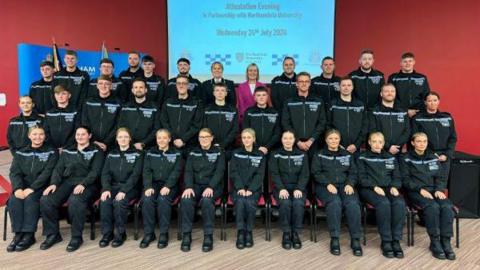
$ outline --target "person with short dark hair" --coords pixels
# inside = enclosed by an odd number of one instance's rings
[[[431,91],[425,98],[425,104],[426,110],[415,115],[415,116],[412,120],[412,133],[423,132],[428,135],[429,141],[428,148],[437,155],[442,166],[444,177],[448,179],[451,161],[454,157],[455,148],[457,140],[457,136],[453,117],[450,113],[439,110],[440,96],[437,92]]]
[[[128,68],[120,73],[119,77],[122,81],[123,82],[128,93],[127,97],[128,96],[130,95],[129,90],[132,89],[134,79],[143,77],[143,70],[140,65],[140,53],[136,51],[130,51],[128,54]]]
[[[363,252],[360,243],[360,238],[362,234],[360,202],[355,187],[358,180],[357,173],[357,169],[354,157],[340,145],[341,135],[339,130],[331,129],[326,132],[325,137],[326,146],[317,152],[314,156],[312,162],[312,173],[314,177],[315,184],[315,195],[325,206],[329,231],[331,239],[330,244],[330,253],[334,255],[340,255],[341,253],[339,238],[341,229],[342,208],[347,220],[351,241],[351,248],[355,256],[362,256]]]
[[[382,86],[380,94],[382,101],[369,112],[369,132],[381,132],[384,136],[384,144],[385,150],[393,155],[399,154],[406,143],[408,142],[410,134],[410,120],[408,116],[407,110],[398,105],[395,98],[396,90],[393,84],[386,84]]]
[[[105,151],[114,145],[115,135],[115,129],[117,122],[117,118],[121,109],[120,100],[111,94],[112,84],[112,78],[105,75],[102,75],[97,78],[97,96],[95,96],[88,98],[83,106],[81,121],[82,125],[89,127],[92,131],[92,142],[98,146],[104,151]]]
[[[455,260],[456,256],[453,250],[450,242],[453,235],[453,222],[454,216],[453,205],[445,193],[447,186],[447,179],[441,171],[441,165],[438,158],[428,147],[428,138],[425,133],[419,132],[412,135],[411,142],[413,149],[400,158],[400,166],[402,175],[408,198],[414,205],[421,208],[425,222],[426,229],[430,239],[430,250],[435,258],[440,259],[444,259]]]
[[[52,84],[53,84],[54,64],[50,61],[46,60],[41,62],[40,67],[41,79],[32,83],[29,90],[29,95],[35,105],[34,111],[40,115],[44,116],[46,112],[55,106],[55,102]]]
[[[424,111],[425,107],[424,102],[423,102],[430,90],[429,84],[426,76],[418,72],[414,69],[415,63],[415,58],[414,54],[410,52],[402,54],[400,63],[401,69],[399,72],[391,74],[388,79],[388,82],[393,84],[397,91],[397,99],[399,102],[401,107],[407,108],[409,117],[412,117],[420,111]]]
[[[358,156],[361,147],[365,140],[368,130],[368,120],[367,109],[363,103],[358,99],[352,96],[353,86],[353,82],[350,78],[346,77],[340,80],[340,93],[339,97],[333,99],[329,107],[327,107],[327,118],[328,126],[338,130],[341,135],[341,146],[350,153]]]
[[[160,231],[157,247],[161,249],[168,246],[169,236],[168,232],[170,224],[172,205],[179,192],[180,185],[179,178],[182,171],[183,162],[181,152],[170,146],[171,139],[171,132],[165,129],[159,129],[156,133],[156,145],[149,149],[146,153],[143,170],[143,183],[142,206],[144,233],[144,237],[140,244],[140,248],[147,248],[151,242],[155,240],[155,228],[156,220],[158,220]]]
[[[12,186],[12,194],[7,201],[8,211],[10,215],[12,230],[15,234],[14,238],[7,248],[7,252],[22,251],[27,249],[36,242],[34,235],[37,229],[38,220],[40,215],[40,198],[44,189],[48,183],[58,158],[58,154],[55,150],[45,144],[45,131],[40,126],[34,126],[29,129],[28,133],[31,143],[14,153],[9,176]]]
[[[258,200],[261,197],[263,180],[265,175],[265,163],[266,163],[264,154],[255,147],[255,131],[252,129],[244,129],[241,134],[242,147],[238,148],[233,152],[230,164],[230,175],[233,188],[231,193],[234,203],[234,210],[236,214],[236,222],[237,236],[236,247],[240,249],[252,247],[254,244],[252,231],[254,226]]]
[[[244,120],[242,126],[244,128],[251,128],[255,131],[256,137],[256,145],[258,146],[260,151],[266,155],[279,143],[281,134],[280,117],[279,113],[272,107],[268,106],[269,94],[268,88],[259,85],[254,92],[254,96],[256,104],[246,110]]]
[[[383,256],[390,258],[403,258],[404,254],[400,244],[402,238],[406,212],[406,205],[402,195],[398,192],[402,186],[402,181],[400,173],[399,165],[395,156],[385,151],[384,146],[385,140],[383,134],[379,132],[374,132],[369,135],[368,143],[370,148],[361,154],[357,161],[359,174],[359,192],[363,200],[374,206],[378,229],[381,239],[381,248]]]
[[[195,144],[195,138],[203,122],[203,105],[195,96],[191,96],[188,90],[189,82],[189,78],[184,75],[179,75],[176,79],[177,96],[169,98],[163,103],[161,114],[161,121],[162,127],[168,129],[172,134],[173,145],[179,149],[185,149],[184,154]]]
[[[254,63],[252,63],[247,66],[246,73],[246,81],[238,85],[236,89],[237,98],[237,107],[239,115],[239,125],[241,126],[243,122],[245,111],[250,107],[255,105],[255,99],[254,97],[255,93],[255,89],[262,86],[265,87],[265,84],[259,82],[260,74],[259,67]],[[268,100],[269,105],[271,106],[271,102],[272,101]]]
[[[288,56],[284,58],[282,63],[283,69],[283,73],[280,75],[273,78],[271,82],[271,94],[272,104],[275,109],[280,113],[281,113],[284,107],[284,102],[288,99],[292,97],[296,96],[297,88],[296,84],[297,80],[297,76],[295,72],[295,61],[293,57]]]
[[[99,69],[100,71],[100,76],[90,81],[88,90],[87,99],[94,97],[98,97],[99,95],[97,85],[98,80],[101,76],[105,76],[110,78],[112,86],[111,87],[111,95],[117,98],[120,103],[124,103],[127,99],[129,92],[122,80],[114,76],[114,63],[111,59],[105,58],[100,61]]]
[[[166,89],[164,79],[160,76],[154,73],[155,67],[155,59],[149,55],[145,55],[142,59],[143,77],[147,84],[148,89],[147,94],[147,100],[155,102],[160,107],[163,103]]]
[[[286,100],[282,112],[282,126],[284,130],[293,130],[297,139],[296,146],[301,150],[307,152],[311,155],[317,150],[318,146],[317,141],[323,133],[326,127],[326,115],[324,103],[322,99],[311,94],[309,91],[311,83],[310,74],[306,72],[301,72],[296,75],[297,95]]]
[[[348,76],[353,80],[354,86],[354,90],[353,94],[364,103],[368,110],[374,107],[379,104],[379,95],[381,88],[385,83],[384,74],[381,72],[373,68],[374,60],[374,54],[372,50],[365,50],[360,53],[359,63],[360,65],[357,70],[350,72]]]
[[[88,205],[93,203],[94,198],[99,194],[98,186],[104,159],[103,151],[95,145],[90,143],[91,133],[87,127],[78,127],[75,132],[75,144],[63,150],[55,167],[48,187],[43,191],[43,195],[40,200],[40,207],[43,224],[43,233],[46,237],[45,241],[41,244],[40,249],[45,250],[51,247],[62,240],[59,230],[59,209],[64,203],[68,201],[68,209],[69,219],[71,223],[71,240],[67,246],[66,251],[71,252],[76,250],[82,245],[83,241],[82,237]]]
[[[43,124],[47,138],[47,143],[60,150],[60,152],[65,148],[75,143],[75,131],[80,124],[81,116],[76,108],[75,104],[70,103],[71,94],[69,90],[60,84],[54,87],[54,93],[56,101],[56,107],[48,111],[45,116]]]
[[[202,128],[198,134],[198,138],[200,146],[195,148],[189,152],[186,162],[184,177],[184,183],[185,189],[182,194],[180,204],[182,240],[181,245],[181,250],[185,252],[190,251],[192,238],[191,234],[195,211],[196,206],[199,205],[201,209],[203,224],[203,228],[204,238],[202,248],[202,252],[210,252],[213,248],[213,236],[215,213],[215,202],[222,194],[223,187],[222,186],[225,167],[225,156],[221,148],[213,145],[214,134],[207,128]]]
[[[283,131],[281,139],[282,146],[271,153],[268,164],[268,168],[271,175],[271,180],[273,183],[273,193],[274,199],[278,202],[280,226],[282,231],[282,247],[287,250],[292,248],[299,249],[303,246],[299,235],[302,231],[305,208],[305,203],[307,195],[307,186],[310,174],[308,157],[306,153],[298,149],[295,145],[296,136],[291,130]]]
[[[117,147],[112,150],[106,155],[101,177],[101,185],[102,187],[100,201],[100,214],[102,238],[99,243],[99,247],[106,247],[111,243],[111,247],[118,247],[122,245],[126,239],[126,232],[125,225],[128,219],[129,210],[128,206],[131,200],[138,198],[139,192],[137,186],[142,174],[143,158],[143,153],[139,150],[135,149],[131,144],[131,136],[129,130],[125,128],[119,128],[116,132],[116,141]]]
[[[335,75],[335,62],[333,58],[329,56],[322,58],[321,70],[322,68],[322,74],[312,79],[311,92],[315,95],[322,98],[326,104],[327,108],[331,103],[331,101],[339,97],[340,85],[340,80],[341,78]]]
[[[21,96],[18,102],[18,105],[21,111],[20,115],[10,119],[9,124],[7,130],[7,141],[10,151],[12,155],[18,150],[22,148],[31,144],[28,134],[30,128],[38,125],[38,126],[42,125],[44,119],[40,116],[36,114],[34,110],[35,106],[33,102],[31,97],[27,96]]]
[[[64,60],[65,64],[65,68],[59,71],[54,74],[54,79],[52,83],[52,89],[55,89],[56,86],[60,85],[67,89],[70,93],[71,97],[69,102],[76,110],[80,111],[83,104],[87,96],[88,92],[90,77],[88,73],[79,69],[77,65],[78,61],[78,57],[76,52],[72,50],[67,50],[65,54]]]
[[[136,98],[133,100],[128,102],[122,106],[118,117],[117,126],[118,128],[125,127],[130,130],[132,137],[132,143],[135,148],[139,150],[143,150],[148,147],[154,144],[155,136],[155,132],[161,127],[160,120],[160,114],[158,106],[154,102],[146,100],[147,88],[146,83],[143,78],[138,77],[133,80],[131,91]]]
[[[204,108],[203,127],[209,128],[214,133],[214,145],[218,145],[227,152],[231,152],[233,150],[233,146],[238,130],[238,114],[235,106],[226,102],[228,96],[227,85],[223,83],[219,83],[214,86],[213,94],[215,98],[214,102]],[[227,154],[227,159],[228,161],[229,154]]]
[[[177,65],[178,75],[186,76],[188,79],[188,87],[187,87],[189,95],[194,97],[201,98],[203,92],[202,87],[202,83],[197,79],[192,77],[190,73],[190,61],[186,58],[181,57],[177,61]],[[175,97],[177,96],[176,79],[178,77],[173,77],[168,80],[166,94],[164,99]]]
[[[213,78],[209,80],[204,81],[201,88],[203,92],[202,96],[200,97],[202,101],[206,106],[210,104],[214,103],[215,99],[213,92],[216,84],[221,83],[226,85],[227,91],[227,95],[226,102],[231,105],[236,106],[237,104],[235,86],[233,81],[223,78],[224,67],[221,62],[216,61],[211,64],[211,71]]]

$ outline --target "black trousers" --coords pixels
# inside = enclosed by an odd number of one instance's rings
[[[244,230],[250,232],[252,231],[254,226],[256,214],[257,207],[257,203],[260,196],[260,192],[256,192],[249,196],[241,196],[237,194],[237,190],[232,193],[232,197],[234,202],[234,209],[236,217],[236,224],[237,230]]]
[[[448,199],[441,200],[436,198],[432,199],[428,199],[423,197],[419,192],[415,192],[411,191],[407,195],[413,204],[417,205],[423,209],[423,214],[425,221],[427,232],[431,237],[436,237],[440,236],[445,237],[453,237],[453,223],[454,215],[453,206],[452,202]],[[434,195],[432,191],[432,195]]]
[[[144,229],[144,234],[146,235],[151,234],[155,232],[155,226],[157,219],[160,229],[160,233],[168,233],[169,228],[171,219],[171,212],[172,204],[178,194],[177,193],[177,187],[172,187],[168,195],[164,196],[160,195],[160,190],[165,184],[158,182],[153,182],[154,194],[148,197],[147,198],[143,192],[142,197],[142,210]]]
[[[358,239],[362,236],[361,217],[361,212],[359,199],[357,191],[351,195],[347,195],[344,190],[344,185],[339,185],[337,188],[337,194],[333,194],[329,192],[326,186],[322,185],[316,185],[316,196],[324,203],[327,216],[327,220],[329,231],[331,237],[339,237],[341,231],[342,209],[344,211],[347,221],[349,231],[351,239]]]
[[[104,201],[100,201],[100,210],[101,230],[102,234],[110,234],[114,232],[114,227],[117,234],[121,234],[125,233],[125,224],[127,223],[129,207],[129,202],[134,199],[138,197],[138,192],[135,188],[126,193],[125,198],[119,201],[118,202],[115,198],[119,191],[119,187],[111,189],[111,197]]]
[[[40,200],[40,210],[42,215],[43,227],[43,235],[59,234],[59,207],[63,205],[68,199],[68,213],[71,224],[71,228],[72,238],[82,237],[82,233],[84,228],[84,224],[86,219],[86,214],[89,204],[92,204],[94,199],[98,197],[99,190],[96,185],[91,185],[86,187],[83,193],[75,195],[73,191],[76,185],[69,183],[66,181],[58,186],[55,192],[51,193],[46,196],[42,196]]]
[[[305,191],[302,191],[302,197],[296,199],[293,195],[294,191],[293,189],[287,189],[289,193],[289,197],[286,199],[279,199],[279,190],[274,190],[273,194],[275,199],[278,203],[279,211],[279,217],[281,230],[285,233],[290,232],[296,232],[301,233],[303,226],[303,222],[305,209],[306,193]]]
[[[182,198],[180,203],[181,221],[181,229],[182,233],[190,233],[192,230],[192,226],[194,218],[196,205],[199,205],[201,209],[203,224],[203,229],[205,235],[213,234],[215,217],[215,201],[220,197],[222,193],[222,189],[219,187],[214,190],[213,197],[206,198],[201,195],[207,186],[195,185],[193,189],[195,194],[195,197],[186,198]]]
[[[12,231],[15,233],[32,233],[36,231],[39,217],[40,213],[40,198],[42,194],[43,190],[37,190],[32,193],[24,199],[19,199],[13,194],[10,196],[7,203],[11,221],[12,225]]]
[[[371,189],[367,188],[362,188],[360,191],[361,198],[375,207],[375,211],[378,230],[381,237],[382,241],[390,241],[395,240],[400,241],[402,238],[406,212],[406,205],[402,195],[396,196],[391,195],[389,188],[384,189],[386,197],[379,195]]]

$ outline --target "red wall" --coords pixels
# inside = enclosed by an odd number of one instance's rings
[[[480,132],[480,92],[478,88],[478,74],[480,70],[480,0],[464,0],[455,2],[447,0],[397,0],[393,1],[377,0],[337,0],[335,54],[339,74],[346,74],[358,65],[359,52],[366,47],[374,50],[377,68],[387,75],[399,70],[400,55],[406,51],[413,51],[416,56],[416,70],[427,75],[431,88],[441,94],[441,109],[452,113],[456,121],[458,140],[457,149],[480,155],[480,144],[477,137]]]
[[[457,149],[480,155],[480,143],[477,144],[475,135],[480,133],[480,124],[475,109],[480,98],[475,79],[480,68],[480,0],[463,0],[457,3],[446,0],[398,0],[394,1],[376,0],[337,0],[335,55],[339,74],[345,74],[357,67],[358,52],[365,48],[372,48],[376,54],[376,66],[387,75],[399,69],[400,54],[406,51],[413,51],[416,55],[418,71],[428,75],[431,87],[442,95],[442,109],[451,112],[455,118],[459,137]],[[148,0],[135,2],[122,0],[109,4],[104,1],[85,0],[74,4],[61,1],[21,1],[5,0],[0,2],[0,50],[3,56],[0,62],[0,92],[7,92],[8,107],[0,107],[0,145],[5,145],[6,126],[9,118],[18,113],[16,106],[18,83],[18,73],[16,45],[21,42],[50,45],[51,37],[55,36],[59,45],[68,42],[72,49],[99,50],[102,40],[106,40],[109,51],[118,46],[123,51],[135,49],[152,54],[158,61],[157,65],[159,74],[166,75],[167,44],[166,23],[166,6],[165,1]]]

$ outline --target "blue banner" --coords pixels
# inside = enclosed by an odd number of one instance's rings
[[[39,66],[42,61],[53,55],[52,46],[45,46],[21,43],[17,45],[18,51],[19,85],[19,92],[20,96],[28,94],[30,85],[35,81],[41,79],[41,75]],[[90,51],[76,50],[78,57],[78,62],[77,66],[82,70],[88,72],[91,78],[95,78],[99,76],[99,64],[102,54],[101,50],[97,51]],[[128,53],[109,52],[108,54],[109,58],[114,62],[114,72],[115,76],[118,76],[120,72],[128,68]],[[60,57],[63,61],[66,49],[59,49]]]

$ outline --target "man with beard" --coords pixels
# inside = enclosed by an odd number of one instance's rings
[[[370,133],[375,132],[381,132],[384,136],[385,143],[383,148],[392,155],[396,155],[400,153],[404,145],[409,141],[410,133],[410,123],[406,109],[399,107],[395,101],[396,95],[396,90],[393,84],[386,84],[382,86],[380,94],[381,98],[381,102],[370,111],[369,125]]]
[[[40,65],[40,70],[42,79],[38,80],[31,84],[29,92],[29,95],[35,105],[34,110],[38,114],[43,117],[47,111],[54,107],[55,102],[53,92],[52,84],[53,80],[54,66],[53,62],[49,61],[43,61]]]
[[[132,89],[132,84],[134,79],[138,77],[142,77],[143,75],[143,71],[141,67],[140,66],[140,54],[136,51],[130,51],[128,54],[128,62],[129,68],[123,71],[119,74],[119,78],[122,80],[125,85],[126,89]]]
[[[125,102],[128,94],[127,89],[122,81],[113,75],[114,69],[114,64],[112,60],[107,58],[105,58],[100,61],[100,76],[106,76],[110,78],[112,83],[111,92],[112,96],[117,97],[122,103]],[[99,93],[97,88],[97,84],[98,78],[91,80],[89,86],[87,98],[98,97]]]
[[[284,102],[288,99],[295,96],[297,92],[297,88],[296,84],[297,78],[295,71],[294,73],[295,65],[295,61],[293,57],[288,56],[283,59],[283,72],[281,75],[277,76],[271,81],[271,85],[272,105],[278,112],[282,112],[284,106]]]
[[[185,58],[181,58],[177,60],[177,69],[179,73],[178,75],[186,76],[189,82],[188,87],[188,91],[190,96],[200,97],[202,91],[202,87],[201,82],[197,79],[193,78],[190,73],[190,61]],[[167,87],[166,95],[165,99],[175,97],[177,97],[176,77],[175,77],[168,80]]]
[[[365,105],[368,110],[376,106],[379,102],[379,94],[382,86],[385,82],[383,73],[377,70],[373,69],[374,59],[374,54],[372,50],[365,50],[361,52],[359,62],[360,66],[357,70],[350,72],[349,77],[353,80],[354,86],[354,96],[360,99]]]
[[[134,78],[132,85],[132,92],[134,96],[134,100],[128,102],[122,107],[120,112],[117,126],[118,128],[123,127],[127,128],[131,133],[133,146],[138,150],[142,150],[154,143],[155,139],[155,132],[160,128],[160,124],[158,107],[154,102],[146,100],[147,90],[145,81],[141,78]]]

